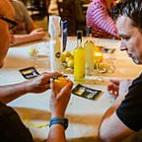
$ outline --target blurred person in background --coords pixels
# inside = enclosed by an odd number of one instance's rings
[[[85,15],[84,16],[82,4],[86,2],[88,2],[88,0],[87,1],[83,0],[50,0],[50,2],[48,10],[49,15],[57,15],[62,16],[60,15],[59,14],[57,1],[68,4],[70,7],[73,3],[74,5],[73,4],[74,8],[74,11],[75,13],[73,17],[74,17],[74,19],[70,19],[71,21],[75,21],[76,29],[77,30],[83,30],[85,34],[86,30]],[[70,13],[70,11],[64,7],[63,11],[66,11],[66,13]],[[74,25],[69,25],[71,26],[67,28],[69,28]],[[65,18],[66,20],[66,17]],[[73,28],[74,30],[74,27]]]
[[[113,0],[93,0],[93,2],[91,2],[87,10],[86,19],[87,26],[93,27],[92,28],[92,34],[94,37],[107,38],[114,38],[112,37],[117,38],[118,36],[118,34],[115,22],[112,18],[110,12],[112,5],[116,4],[119,1]]]
[[[68,79],[66,85],[59,91],[57,91],[57,86],[52,78],[52,77],[56,75],[60,75],[60,73],[42,73],[42,74],[33,79],[20,83],[0,86],[0,133],[1,131],[0,138],[0,142],[34,142],[34,141],[30,132],[22,122],[16,111],[12,108],[6,104],[28,93],[39,93],[39,94],[51,88],[50,104],[51,114],[50,127],[48,137],[46,141],[51,142],[66,142],[65,137],[65,127],[66,129],[68,124],[67,119],[64,118],[66,108],[70,98],[72,86],[72,82]],[[15,15],[14,10],[11,3],[7,0],[0,0],[0,49],[1,47],[0,54],[0,66],[1,68],[4,64],[4,60],[5,58],[11,42],[11,33],[12,35],[11,29],[18,24],[13,20]],[[50,79],[50,83],[48,83],[49,81]]]
[[[12,39],[13,39],[11,43],[11,46],[15,45],[29,42],[43,39],[43,38],[45,35],[46,34],[44,30],[42,29],[44,28],[36,28],[36,27],[26,8],[24,4],[21,1],[17,0],[10,0],[10,1],[12,4],[15,10],[15,16],[14,18],[15,20],[18,24],[17,28],[16,28],[12,30],[14,34],[14,35]]]

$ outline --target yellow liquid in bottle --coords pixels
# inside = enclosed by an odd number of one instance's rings
[[[75,81],[82,81],[84,79],[85,75],[85,49],[82,47],[77,47],[74,52],[74,77]]]

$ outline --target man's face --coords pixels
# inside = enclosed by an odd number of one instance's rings
[[[130,57],[131,57],[136,64],[142,64],[142,34],[136,26],[135,28],[132,24],[132,20],[129,17],[125,16],[120,16],[117,20],[116,24],[118,29],[118,32],[121,38],[121,42],[120,49],[121,51],[125,50],[129,56]]]
[[[4,59],[6,55],[10,44],[10,41],[11,37],[10,39],[11,34],[9,28],[9,24],[1,19],[0,20],[0,69],[3,65]],[[0,1],[0,11],[1,9],[0,13],[1,15],[6,17],[10,19],[13,19],[14,13],[13,7],[12,7],[11,3],[7,0],[4,0]]]

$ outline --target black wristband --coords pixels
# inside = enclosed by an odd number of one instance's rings
[[[63,125],[65,130],[67,129],[68,125],[68,119],[67,118],[63,118],[55,117],[51,119],[49,123],[49,127],[50,127],[54,124],[59,124]]]

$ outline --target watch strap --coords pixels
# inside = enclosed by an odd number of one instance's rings
[[[50,127],[55,124],[59,124],[63,125],[65,130],[67,129],[68,125],[68,119],[67,118],[63,118],[55,117],[51,119],[49,123],[49,127]]]

